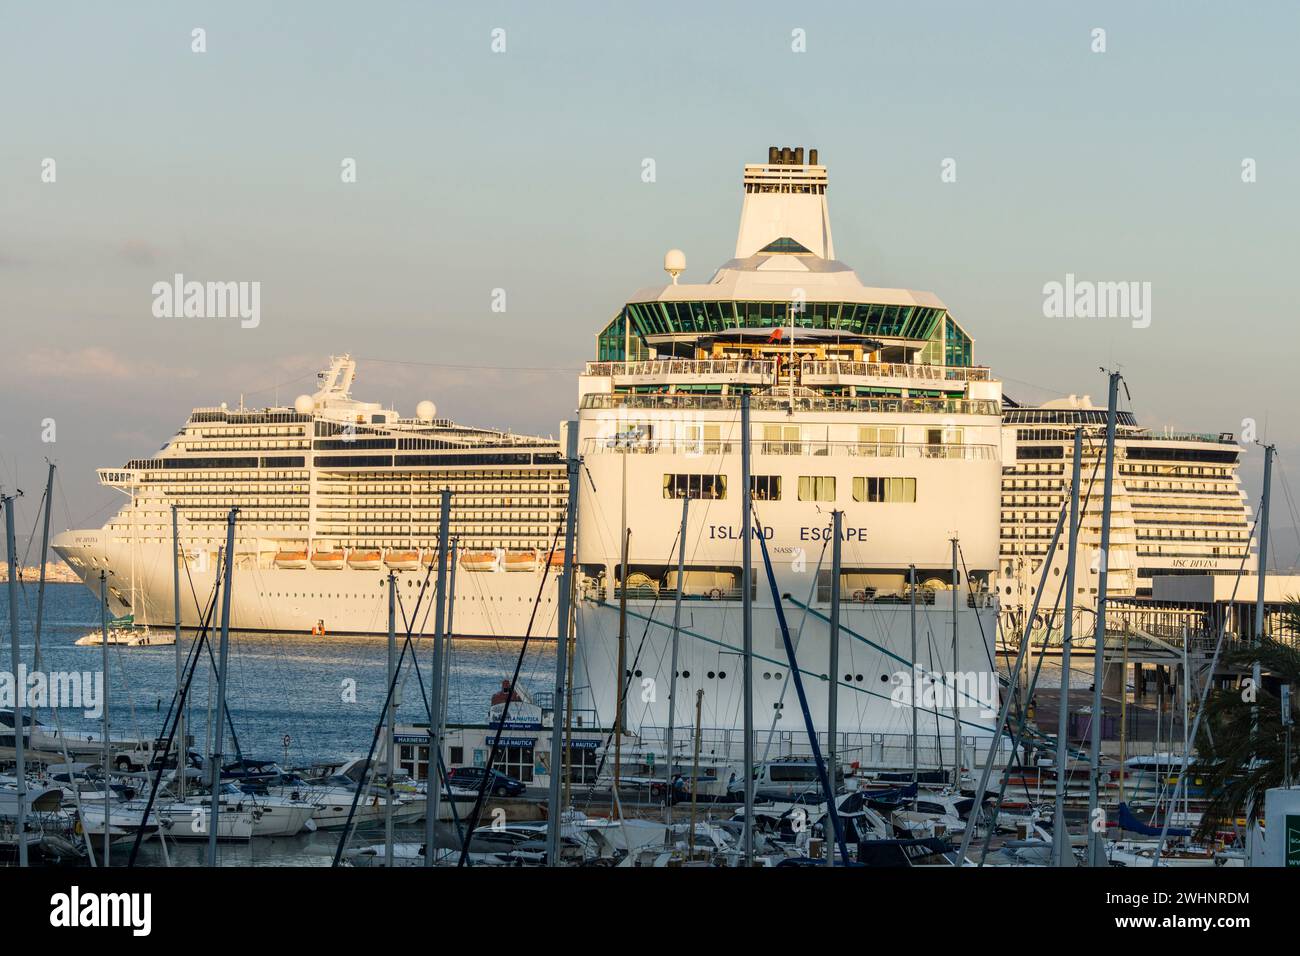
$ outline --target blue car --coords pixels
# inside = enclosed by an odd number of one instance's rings
[[[523,796],[526,792],[526,786],[518,780],[494,769],[491,771],[486,790],[490,795],[513,797]],[[455,787],[468,790],[477,790],[482,786],[484,770],[479,767],[456,767],[448,771],[448,782]]]

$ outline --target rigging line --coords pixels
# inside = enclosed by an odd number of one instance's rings
[[[822,789],[831,821],[833,838],[838,845],[844,865],[850,865],[847,847],[835,800],[835,789],[830,780],[808,704],[784,613],[782,597],[778,589],[773,567],[763,534],[761,520],[751,502],[750,509],[760,528],[758,538],[765,570],[786,652],[793,666],[795,686]],[[753,820],[747,818],[746,827],[753,827]],[[746,773],[752,773],[751,768],[746,768]],[[749,663],[752,669],[752,652]]]
[[[997,800],[993,812],[993,819],[995,823],[1003,805],[1007,782],[1007,775],[1013,764],[1022,771],[1021,781],[1024,788],[1026,803],[1032,803],[1032,795],[1029,789],[1028,780],[1023,773],[1025,769],[1019,750],[1028,721],[1028,707],[1032,702],[1038,679],[1044,663],[1051,633],[1050,622],[1056,617],[1066,582],[1064,577],[1058,585],[1058,590],[1052,610],[1047,619],[1049,623],[1045,629],[1042,644],[1032,677],[1027,683],[1025,694],[1026,707],[1015,716],[1017,722],[1011,750],[1011,758],[1002,773]],[[986,840],[981,851],[980,866],[985,861],[988,850],[988,841]],[[1032,636],[1024,638],[1032,641]]]
[[[636,615],[645,617],[646,623],[635,653],[626,674],[618,674],[619,695],[615,714],[621,712],[626,703],[627,694],[648,635],[649,629],[660,601],[661,593],[657,590],[648,615]],[[615,733],[611,729],[605,738],[600,760],[597,765],[596,772],[588,792],[588,806],[594,797],[594,791],[607,758],[609,747]],[[676,549],[681,532],[680,527],[674,538],[665,564],[671,561],[672,555]],[[624,580],[620,582],[625,589],[627,574],[624,568]],[[681,633],[686,633],[685,629],[681,629]],[[629,565],[631,560],[629,552]]]
[[[395,667],[372,739],[362,771],[362,781],[354,788],[353,798],[348,817],[340,837],[331,866],[338,867],[342,853],[356,834],[355,811],[363,795],[368,796],[374,786],[374,779],[370,773],[376,746],[396,689],[400,679],[402,667],[409,649],[412,667],[419,681],[426,714],[432,728],[434,719],[416,657],[411,629],[408,625],[402,649]],[[439,778],[447,788],[453,819],[459,828],[459,819],[451,793],[450,784],[440,750],[436,756],[436,769],[432,758],[426,771],[426,790],[429,785],[439,787]],[[396,600],[405,620],[406,615],[400,592],[394,589]],[[434,847],[426,847],[426,853],[435,853]],[[391,800],[394,795],[391,790],[385,798]],[[427,584],[427,578],[421,589]]]
[[[938,761],[938,770],[942,773],[946,773],[943,757],[943,741],[940,729],[940,722],[937,718],[934,722],[934,728]],[[926,617],[927,650],[932,675],[935,669],[934,637],[930,625],[928,611]],[[936,702],[936,711],[940,708]],[[934,683],[933,676],[930,683]]]
[[[1214,684],[1213,676],[1216,671],[1227,630],[1228,616],[1224,615],[1220,625],[1214,654],[1206,672],[1208,676],[1202,688],[1191,731],[1187,736],[1188,746],[1183,748],[1183,760],[1169,806],[1177,807],[1189,768],[1191,746],[1196,740],[1210,691]],[[1153,858],[1152,866],[1158,866],[1168,834],[1169,826],[1173,813],[1165,812],[1160,837]],[[1234,586],[1228,605],[1234,604],[1242,578],[1248,553],[1248,549],[1242,556],[1234,582]],[[1251,529],[1251,537],[1257,531],[1259,520],[1259,513],[1257,509]]]
[[[791,680],[791,669],[787,667],[764,747],[763,754],[759,762],[760,767],[765,766],[768,762],[773,737]],[[825,539],[814,572],[809,590],[808,605],[811,605],[818,583],[825,553],[829,542]],[[796,654],[801,643],[804,628],[809,616],[808,607],[804,607],[799,626],[793,643]],[[838,675],[831,674],[830,679],[838,681]],[[840,582],[836,581],[830,586],[838,587]],[[852,654],[852,643],[850,643],[850,654]]]
[[[158,762],[148,799],[141,815],[141,824],[137,830],[127,866],[133,868],[145,829],[145,824],[156,799],[166,761],[165,754],[170,753],[174,737],[179,724],[179,718],[196,672],[198,660],[197,645],[207,643],[207,636],[220,592],[221,578],[219,574],[214,581],[211,600],[206,611],[202,613],[201,629],[191,649],[188,674],[182,686],[177,688],[177,705],[175,709],[175,720],[170,723],[166,746]],[[178,751],[176,772],[184,776],[188,768],[188,748],[182,740],[181,747],[186,752],[183,759]],[[214,788],[220,785],[220,767],[212,766],[210,775]],[[105,828],[109,827],[109,813],[105,814]],[[108,768],[105,768],[105,786],[108,787]],[[172,718],[172,708],[169,707],[168,719]],[[209,825],[213,825],[216,821],[209,820]]]
[[[477,828],[487,787],[499,749],[502,732],[507,722],[510,706],[515,696],[519,673],[527,651],[538,609],[551,570],[551,561],[547,558],[536,598],[533,606],[510,684],[510,690],[506,697],[479,786],[472,813],[470,817],[457,866],[462,867],[468,863],[469,848],[473,832]],[[557,524],[548,554],[554,553],[562,530],[569,521],[567,502],[562,512],[562,520]],[[553,733],[560,733],[561,727],[553,727]],[[435,848],[429,847],[425,851],[433,854]],[[436,679],[441,679],[441,675],[434,675]],[[560,768],[552,768],[553,773]],[[559,827],[559,820],[554,823]]]

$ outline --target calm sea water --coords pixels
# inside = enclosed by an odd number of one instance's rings
[[[298,765],[366,754],[386,695],[387,643],[384,637],[369,638],[235,633],[230,638],[227,702],[243,754]],[[175,646],[151,648],[110,647],[108,685],[113,735],[150,738],[160,733],[175,687]],[[99,629],[100,613],[97,598],[80,584],[48,584],[41,639],[42,671],[101,671],[102,646],[76,647],[75,640]],[[452,644],[449,720],[485,720],[491,695],[512,672],[522,644],[516,641],[459,641]],[[521,672],[521,685],[536,693],[553,689],[554,643],[530,643]],[[197,748],[202,750],[211,694],[216,690],[210,667],[200,664],[193,679],[188,710]],[[20,656],[29,670],[33,667],[36,584],[24,582],[20,590]],[[422,723],[426,718],[422,696],[408,657],[403,669],[404,685],[398,720]],[[7,585],[0,585],[0,666],[13,673],[10,646]],[[65,730],[100,729],[99,719],[87,720],[79,709],[62,709],[58,716]],[[428,688],[432,651],[432,638],[413,640],[417,663]],[[183,658],[196,636],[185,631],[181,647]],[[47,710],[40,719],[54,723]]]
[[[228,669],[228,705],[243,754],[298,765],[366,755],[386,696],[387,639],[250,634],[231,633]],[[112,735],[148,738],[161,734],[164,717],[175,690],[175,646],[151,648],[109,648],[109,691]],[[50,584],[47,589],[41,644],[42,671],[101,671],[101,646],[76,647],[75,640],[101,627],[97,597],[81,585]],[[450,720],[485,720],[491,695],[512,672],[522,644],[514,641],[454,641],[448,710]],[[324,831],[285,839],[264,839],[220,845],[219,865],[329,865],[339,838],[338,831]],[[188,708],[196,749],[203,751],[215,681],[208,666],[196,668]],[[521,672],[520,684],[535,692],[553,689],[554,649],[551,642],[530,644]],[[207,861],[205,843],[169,844],[167,861],[155,841],[142,846],[140,861],[150,865],[202,865]],[[20,657],[29,670],[34,666],[36,585],[24,582],[20,588]],[[398,718],[408,723],[426,720],[422,695],[408,659],[403,666],[404,687]],[[7,585],[0,585],[0,668],[12,671]],[[58,719],[65,730],[100,730],[99,719],[87,719],[80,709],[60,709]],[[433,640],[415,640],[416,660],[428,687]],[[423,841],[423,827],[398,829],[398,840]],[[352,845],[382,841],[382,832],[357,833]],[[180,648],[184,659],[196,636],[186,631]],[[113,865],[124,865],[129,853],[123,848],[114,850]],[[51,725],[55,723],[48,708],[39,717]]]

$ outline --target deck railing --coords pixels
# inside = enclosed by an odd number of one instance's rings
[[[785,395],[752,395],[750,408],[754,411],[785,411],[792,408],[796,412],[867,412],[878,413],[1000,416],[1000,403],[994,400],[953,398],[884,398],[874,397],[796,396],[792,399]],[[740,395],[703,395],[687,393],[629,394],[589,393],[582,397],[581,408],[598,410],[619,408],[676,411],[737,411],[740,407]]]

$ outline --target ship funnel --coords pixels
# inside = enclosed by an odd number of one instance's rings
[[[744,195],[735,258],[744,259],[755,255],[777,240],[786,239],[794,241],[815,255],[825,259],[834,259],[834,252],[826,198],[827,176],[825,169],[817,166],[817,149],[808,149],[809,164],[804,164],[805,148],[769,146],[766,165],[746,165],[744,173]]]

